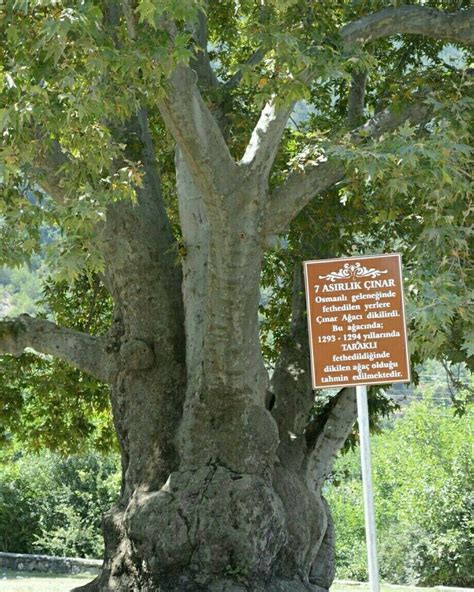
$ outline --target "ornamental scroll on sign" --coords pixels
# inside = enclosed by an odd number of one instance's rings
[[[389,254],[338,259],[308,261],[304,263],[313,388],[322,388],[391,383],[411,381],[407,345],[400,254]]]

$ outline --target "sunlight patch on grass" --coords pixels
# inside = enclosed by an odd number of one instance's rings
[[[474,592],[474,589],[470,588],[462,588],[438,586],[430,588],[426,587],[404,586],[391,584],[381,583],[380,588],[381,592]],[[369,587],[368,583],[353,582],[345,581],[335,582],[329,592],[369,592]]]
[[[56,575],[48,573],[32,572],[21,572],[3,569],[0,568],[0,590],[3,592],[68,592],[73,588],[77,586],[83,585],[94,579],[95,575],[88,573],[82,573],[74,575],[66,575],[62,574]]]

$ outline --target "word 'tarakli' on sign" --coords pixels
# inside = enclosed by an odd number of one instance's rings
[[[410,377],[401,269],[401,259],[399,254],[380,255],[310,261],[304,263],[313,389],[402,382],[410,382]]]

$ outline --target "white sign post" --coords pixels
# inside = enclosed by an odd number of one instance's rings
[[[379,255],[309,261],[304,263],[311,359],[312,380],[313,388],[356,387],[362,470],[369,579],[371,592],[379,592],[379,582],[371,471],[367,393],[367,385],[384,384],[410,381],[409,361],[406,335],[400,255],[396,254]]]
[[[375,521],[372,483],[370,451],[369,430],[369,422],[367,398],[367,387],[364,385],[358,385],[356,389],[361,458],[365,521],[367,551],[370,592],[379,592],[379,576],[377,554]]]

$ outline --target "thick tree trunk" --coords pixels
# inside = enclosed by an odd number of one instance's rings
[[[332,541],[328,511],[319,491],[328,463],[319,473],[314,453],[317,441],[326,461],[332,455],[324,450],[324,421],[309,443],[304,432],[313,395],[308,379],[307,337],[300,272],[295,274],[292,333],[271,383],[260,350],[258,319],[260,273],[264,254],[263,215],[268,198],[264,174],[254,167],[268,166],[267,162],[243,168],[238,179],[236,166],[204,183],[197,183],[196,171],[188,165],[194,153],[176,151],[177,186],[182,237],[180,262],[161,194],[145,112],[140,112],[127,129],[126,142],[140,138],[140,154],[130,156],[142,160],[146,174],[136,204],[111,204],[103,232],[103,248],[106,264],[105,280],[116,305],[114,321],[108,336],[107,350],[114,353],[115,370],[110,380],[113,415],[120,446],[123,472],[121,496],[104,518],[105,558],[101,577],[82,589],[91,592],[203,591],[207,590],[316,591],[327,589],[331,581]],[[175,104],[164,105],[164,116],[173,121]],[[208,162],[197,158],[192,167],[206,167]]]
[[[184,319],[181,292],[181,271],[175,260],[171,230],[162,211],[158,185],[154,185],[152,171],[147,171],[144,187],[140,190],[137,204],[117,203],[109,208],[103,235],[103,248],[106,264],[105,281],[116,305],[113,323],[107,337],[107,349],[117,357],[116,370],[110,382],[113,416],[121,453],[122,469],[122,486],[119,500],[104,517],[103,528],[106,548],[102,575],[85,590],[146,590],[148,585],[138,543],[131,540],[129,521],[133,519],[137,499],[161,490],[171,473],[179,467],[179,454],[174,438],[181,418],[186,385]],[[153,535],[149,544],[155,544]]]
[[[329,583],[314,566],[317,557],[330,564],[331,546],[327,544],[328,513],[320,494],[307,478],[304,460],[309,452],[304,439],[305,416],[311,404],[311,390],[277,379],[275,418],[269,410],[269,382],[260,351],[258,328],[259,283],[263,250],[259,240],[258,189],[243,178],[241,188],[247,207],[238,192],[235,196],[235,211],[224,214],[211,230],[200,194],[181,156],[177,155],[178,191],[181,202],[181,222],[184,243],[183,280],[177,263],[163,260],[163,229],[157,230],[152,204],[142,194],[137,206],[119,204],[111,208],[105,232],[108,284],[117,305],[114,327],[109,336],[109,348],[119,351],[119,366],[112,385],[112,405],[122,456],[123,474],[121,498],[103,519],[106,548],[103,575],[82,590],[103,592],[122,591],[275,591],[324,590]],[[305,364],[300,339],[304,318],[299,311],[297,319],[298,336],[293,335],[300,364]],[[286,408],[292,396],[305,398],[305,409],[297,415]],[[288,431],[298,431],[298,452],[289,454]],[[282,360],[280,375],[284,376],[283,366],[295,365],[289,352]],[[186,365],[182,350],[186,335]]]

